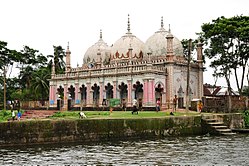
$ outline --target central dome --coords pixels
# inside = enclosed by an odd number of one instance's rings
[[[163,26],[163,17],[161,20],[161,28],[150,37],[149,37],[145,43],[145,52],[147,53],[151,53],[151,56],[155,56],[153,57],[160,56],[165,56],[167,53],[167,41],[166,37],[169,33],[169,31],[166,31]],[[173,41],[173,49],[174,55],[179,56],[183,56],[183,49],[182,44],[179,39],[174,36]]]
[[[95,44],[88,48],[85,54],[83,59],[83,63],[86,64],[98,62],[102,62],[107,63],[109,60],[110,51],[110,47],[103,41],[102,36],[102,31],[100,31],[100,39]]]
[[[115,42],[111,48],[111,61],[115,60],[119,60],[130,59],[130,58],[135,59],[139,59],[143,57],[144,51],[144,42],[143,42],[130,32],[130,26],[129,17],[128,20],[128,29],[127,27],[128,32],[118,40]],[[129,57],[129,49],[132,49],[132,57]]]

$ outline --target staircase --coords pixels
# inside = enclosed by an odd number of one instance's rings
[[[206,128],[210,134],[219,135],[233,135],[237,133],[232,132],[232,130],[225,125],[224,124],[221,120],[220,122],[219,120],[214,118],[214,119],[212,118],[210,119],[201,119],[204,121]]]
[[[53,115],[56,112],[58,112],[58,110],[28,110],[24,112],[21,117],[21,120],[34,119],[41,119],[48,118],[48,117]]]

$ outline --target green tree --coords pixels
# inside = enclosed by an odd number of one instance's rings
[[[13,67],[14,62],[18,61],[19,60],[18,57],[20,54],[20,53],[14,50],[11,50],[7,48],[7,42],[1,41],[0,42],[0,74],[2,75],[3,81],[3,88],[4,94],[3,92],[4,98],[4,111],[6,108],[6,78],[7,78],[6,74],[7,74],[9,70],[11,74],[11,72]]]
[[[49,89],[49,84],[48,80],[50,77],[50,73],[48,72],[48,68],[41,68],[36,71],[32,73],[32,91],[34,92],[36,99],[41,99],[43,101],[48,99]]]
[[[40,53],[39,52],[39,51],[34,49],[24,45],[23,50],[21,50],[21,56],[18,67],[20,68],[20,73],[19,75],[21,88],[30,88],[31,86],[32,72],[37,69],[41,67],[43,67],[47,65],[47,58]]]
[[[215,69],[214,76],[223,77],[225,78],[228,87],[229,95],[228,109],[230,112],[231,106],[231,101],[230,97],[231,93],[231,87],[230,78],[233,72],[234,72],[237,85],[238,89],[240,93],[242,88],[245,74],[245,68],[249,58],[248,53],[244,50],[248,50],[249,24],[249,16],[235,16],[231,18],[226,18],[222,16],[214,20],[210,23],[206,23],[202,25],[202,33],[204,38],[208,44],[208,48],[204,50],[204,55],[212,60],[210,66]],[[238,76],[237,73],[239,68],[242,68],[242,73],[241,82],[239,86]]]
[[[63,46],[53,46],[54,50],[54,55],[48,55],[48,58],[53,58],[49,61],[48,66],[51,70],[53,62],[55,65],[55,73],[58,74],[63,74],[65,71],[65,66],[66,66],[65,64],[64,57],[66,57],[65,50],[61,47]]]
[[[245,70],[248,63],[249,55],[249,16],[235,16],[231,18],[220,17],[210,23],[202,24],[203,37],[208,41],[209,48],[204,51],[206,56],[213,60],[210,66],[216,69],[216,75],[226,78],[228,88],[230,88],[230,77],[233,72],[236,80],[236,84],[240,94],[241,94],[242,89],[245,76]],[[238,71],[242,71],[242,76],[239,82]]]

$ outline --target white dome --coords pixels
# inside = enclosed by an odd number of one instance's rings
[[[120,39],[115,42],[111,48],[111,54],[113,59],[129,59],[129,55],[128,54],[129,48],[132,48],[132,57],[134,58],[138,58],[141,53],[144,54],[144,42],[143,42],[134,35],[131,34],[133,33],[126,33],[125,35],[120,38]],[[141,56],[140,58],[142,58]]]
[[[100,39],[95,44],[88,48],[85,54],[83,59],[83,63],[86,64],[94,62],[100,62],[100,61],[102,62],[107,61],[105,62],[109,61],[110,54],[111,52],[110,53],[110,48],[107,44],[107,43],[104,42],[102,38],[102,32],[100,35]]]
[[[128,55],[129,49],[132,49],[132,59],[139,59],[143,58],[144,53],[144,46],[145,48],[144,42],[139,39],[134,35],[130,32],[130,25],[129,14],[128,16],[128,29],[127,27],[128,32],[118,40],[115,42],[111,48],[111,61],[114,60],[120,60],[129,59],[129,53]]]
[[[151,56],[165,56],[167,52],[167,41],[166,36],[170,33],[164,29],[162,24],[160,30],[156,32],[150,37],[149,37],[145,43],[145,53],[152,53]],[[173,41],[173,49],[174,55],[179,56],[183,56],[183,49],[181,41],[174,36]]]

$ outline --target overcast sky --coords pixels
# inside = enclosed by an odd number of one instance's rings
[[[170,24],[172,33],[180,40],[190,38],[194,39],[198,36],[194,34],[201,31],[201,24],[210,22],[220,16],[231,17],[237,15],[249,15],[249,0],[163,0],[70,0],[0,0],[0,14],[1,18],[0,31],[0,40],[8,42],[8,47],[12,49],[21,50],[25,45],[38,50],[45,55],[53,54],[53,45],[60,45],[65,48],[68,41],[70,44],[70,49],[72,53],[71,62],[72,67],[76,67],[77,63],[81,66],[83,62],[83,56],[88,48],[98,41],[100,29],[102,29],[104,41],[109,45],[111,45],[127,32],[127,15],[130,14],[131,32],[144,42],[160,28],[161,15],[163,16],[165,29],[168,29],[168,24]],[[212,72],[206,63],[207,70],[204,74],[204,83],[214,84],[214,80],[212,76]],[[224,79],[218,79],[218,85],[226,86]],[[236,89],[234,82],[232,86]]]

